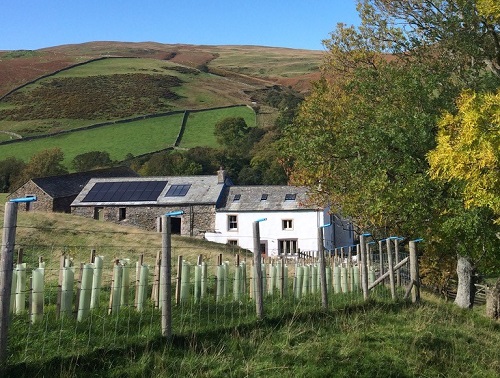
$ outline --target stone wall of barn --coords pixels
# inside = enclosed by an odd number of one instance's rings
[[[46,193],[37,186],[34,182],[30,180],[14,192],[8,196],[8,199],[17,198],[23,198],[29,196],[36,196],[38,200],[31,202],[27,203],[23,203],[19,205],[19,210],[38,211],[53,212],[53,198]]]
[[[72,206],[72,212],[73,214],[91,218],[98,218],[98,212],[101,220],[113,222],[121,224],[127,224],[135,226],[151,231],[159,231],[159,218],[167,212],[183,210],[184,214],[174,218],[180,218],[181,222],[181,235],[185,236],[202,237],[205,232],[212,232],[215,228],[215,205],[188,205],[171,207],[167,206],[106,206],[100,207],[96,212],[96,206]]]

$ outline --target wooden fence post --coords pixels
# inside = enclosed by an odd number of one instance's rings
[[[389,276],[391,295],[391,296],[394,301],[396,298],[395,286],[394,273],[393,259],[391,242],[391,238],[387,238],[386,241],[386,245],[388,257],[388,264]]]
[[[17,214],[18,204],[15,202],[8,202],[5,204],[4,223],[0,261],[0,364],[6,359],[8,329],[9,323],[10,303],[13,269],[15,237],[17,221]]]
[[[161,322],[162,336],[166,337],[169,342],[172,335],[172,327],[171,320],[172,322],[171,303],[171,217],[164,215],[162,218],[162,246],[161,267],[160,292],[162,293],[161,297],[163,301],[161,305]]]
[[[370,234],[362,234],[361,233],[359,242],[360,244],[361,262],[360,260],[361,266],[360,272],[361,278],[361,283],[363,294],[364,299],[367,300],[369,296],[368,285],[367,263],[366,248],[366,244],[365,237],[370,236]]]
[[[255,268],[254,276],[256,281],[254,282],[255,292],[256,312],[257,318],[262,319],[264,315],[263,302],[263,296],[262,273],[261,261],[260,244],[260,235],[259,222],[265,220],[265,218],[253,222],[253,241],[254,263],[254,270]]]
[[[330,226],[332,224],[327,224],[323,226],[320,226],[318,230],[318,250],[320,266],[320,286],[322,302],[322,307],[325,312],[328,308],[328,297],[327,290],[326,271],[325,256],[324,245],[324,235],[323,228]]]

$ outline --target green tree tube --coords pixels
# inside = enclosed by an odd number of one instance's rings
[[[206,263],[207,262],[202,262],[201,267],[201,298],[207,297],[206,296],[207,292],[208,274],[208,267]]]
[[[266,264],[265,262],[261,264],[262,278],[262,283],[263,293],[261,294],[265,294],[267,285],[267,279]]]
[[[369,282],[369,286],[370,285],[375,281],[376,277],[375,269],[372,267],[371,266],[368,277]]]
[[[61,316],[67,316],[71,315],[72,311],[73,299],[74,273],[74,267],[63,267],[63,274],[61,292],[61,306],[60,310]]]
[[[284,277],[283,281],[284,289],[284,296],[287,296],[288,292],[288,267],[289,266],[285,265],[284,270]]]
[[[120,262],[122,266],[122,279],[121,286],[122,284],[121,291],[120,306],[122,307],[127,306],[129,305],[130,275],[130,259],[122,259],[124,260],[120,260]]]
[[[95,267],[93,263],[88,263],[83,266],[81,286],[78,308],[77,319],[79,322],[86,318],[90,312],[90,305],[92,293],[92,287],[94,268]]]
[[[218,302],[223,298],[224,282],[223,284],[224,274],[224,267],[223,265],[219,265],[218,267],[217,265],[217,278],[216,297],[216,301]]]
[[[309,265],[304,265],[302,269],[303,269],[303,275],[302,290],[302,294],[305,295],[309,294],[310,293],[311,281],[310,283],[311,270]]]
[[[43,320],[44,300],[44,268],[37,268],[32,271],[32,295],[31,318],[31,322],[34,323]]]
[[[223,264],[223,297],[227,297],[229,292],[229,278],[228,280],[229,274],[229,262],[227,261],[226,260]]]
[[[16,269],[17,276],[16,299],[16,314],[19,314],[25,311],[26,307],[25,308],[26,296],[26,284],[27,280],[26,273],[26,262],[21,264],[17,264]]]
[[[334,265],[333,272],[333,283],[334,293],[338,294],[339,293],[341,292],[341,270],[340,266],[336,265]]]
[[[247,292],[247,268],[245,260],[240,263],[241,269],[242,267],[241,278],[242,287],[241,292],[244,294],[248,293]]]
[[[327,284],[327,293],[331,293],[332,289],[332,270],[330,265],[327,265],[325,269],[326,280]]]
[[[343,266],[340,268],[341,284],[341,289],[343,293],[347,293],[348,291],[348,281],[347,268]]]
[[[359,266],[355,266],[351,269],[353,269],[353,291],[358,291],[360,287],[360,273]]]
[[[180,298],[181,302],[188,302],[189,300],[190,288],[190,265],[187,261],[183,261],[182,264],[181,281]]]
[[[241,273],[242,269],[240,265],[235,267],[234,278],[233,293],[233,297],[235,301],[239,301],[241,296]]]
[[[318,271],[318,267],[317,265],[313,265],[310,267],[311,275],[311,283],[310,288],[311,294],[316,294],[317,292],[318,282],[319,278]]]
[[[269,267],[269,274],[270,278],[269,281],[268,293],[269,295],[273,295],[275,291],[275,288],[277,288],[277,266],[273,264],[270,264]]]
[[[149,266],[143,264],[140,269],[140,276],[139,283],[137,305],[137,311],[142,312],[144,308],[145,300],[147,296],[148,283],[149,273]]]
[[[295,288],[295,296],[296,300],[301,298],[303,282],[304,272],[303,266],[297,266],[296,269]]]
[[[202,269],[201,265],[195,265],[194,268],[194,303],[198,303],[201,297],[201,273]]]
[[[113,275],[113,283],[111,291],[112,299],[111,314],[117,314],[119,310],[120,306],[121,297],[122,283],[123,276],[122,272],[123,268],[121,264],[114,264]],[[161,296],[160,301],[160,307],[163,299]],[[160,284],[161,286],[161,281]]]
[[[103,261],[103,256],[95,256],[94,263],[95,266],[93,278],[92,287],[91,303],[90,308],[98,308],[100,300],[100,292],[102,283]]]

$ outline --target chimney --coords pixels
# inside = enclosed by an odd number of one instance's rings
[[[217,170],[218,183],[220,184],[224,184],[226,180],[226,172],[223,168],[222,165],[218,171]]]

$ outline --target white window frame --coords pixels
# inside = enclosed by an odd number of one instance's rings
[[[227,216],[227,227],[228,231],[237,231],[238,229],[238,216],[234,214],[232,214]]]
[[[239,246],[238,240],[236,239],[228,239],[227,242],[228,245],[233,246]]]
[[[282,230],[284,230],[289,231],[294,229],[293,219],[282,219]]]

